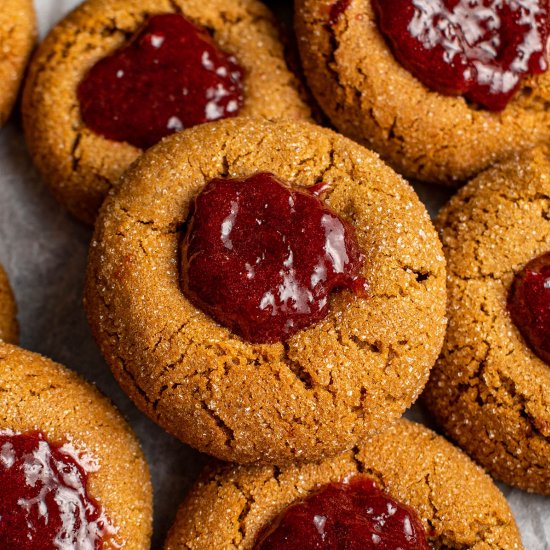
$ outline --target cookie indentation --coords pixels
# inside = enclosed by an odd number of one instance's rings
[[[244,101],[243,70],[234,57],[221,50],[205,29],[197,26],[179,13],[154,15],[126,46],[95,64],[78,87],[78,96],[82,118],[87,125],[98,134],[116,141],[124,141],[144,150],[171,133],[206,122],[238,115]]]
[[[0,485],[2,489],[2,498],[0,502],[0,516],[2,521],[0,531],[0,547],[5,548],[17,548],[23,550],[32,550],[48,546],[55,547],[102,548],[105,541],[112,540],[117,530],[102,511],[100,505],[88,492],[88,472],[97,470],[98,466],[80,459],[77,452],[70,444],[56,445],[49,442],[41,432],[22,434],[0,431]]]
[[[548,32],[548,4],[539,0],[529,0],[522,2],[484,2],[465,0],[456,1],[442,0],[374,0],[380,29],[388,41],[398,61],[428,87],[441,93],[451,95],[463,95],[470,100],[490,110],[497,111],[503,110],[519,88],[523,76],[541,74],[547,70],[546,47]]]
[[[356,240],[354,228],[314,195],[290,188],[270,173],[260,173],[248,178],[236,179],[213,179],[196,199],[193,218],[183,244],[181,272],[183,291],[193,302],[219,322],[252,342],[273,342],[282,341],[325,317],[329,310],[329,294],[337,288],[349,288],[360,296],[366,296],[366,281],[360,274],[364,258]]]
[[[358,549],[373,548],[384,550],[399,548],[403,550],[429,550],[425,531],[415,511],[395,500],[389,495],[379,490],[373,480],[362,476],[357,476],[341,483],[333,483],[326,485],[306,498],[288,507],[262,532],[254,550],[281,550],[299,547],[305,550],[320,548],[341,548]]]
[[[508,301],[508,308],[514,322],[535,353],[550,365],[550,251],[536,258],[528,263],[521,272],[516,275],[510,293]]]

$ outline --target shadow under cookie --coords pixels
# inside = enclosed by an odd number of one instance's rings
[[[16,316],[17,314],[17,308],[15,300],[7,275],[0,264],[0,340],[14,344],[18,342],[19,333],[19,329]]]

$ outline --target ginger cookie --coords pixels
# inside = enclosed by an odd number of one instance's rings
[[[129,165],[148,147],[170,133],[205,122],[238,115],[294,119],[310,118],[310,111],[301,98],[298,81],[287,67],[275,22],[268,9],[258,0],[87,0],[53,29],[40,47],[31,65],[23,100],[25,134],[34,162],[57,199],[82,221],[93,223],[103,199]]]
[[[456,1],[451,11],[445,2],[421,0],[296,0],[295,25],[306,78],[319,104],[339,131],[376,151],[399,172],[409,178],[452,185],[468,179],[514,152],[548,141],[550,134],[550,76],[546,57],[548,6],[540,0],[509,7],[509,3]],[[525,11],[519,18],[515,10]]]
[[[3,0],[0,12],[0,127],[4,124],[8,118],[16,99],[25,68],[36,38],[36,23],[32,0]]]
[[[149,549],[152,523],[152,490],[147,464],[135,435],[112,404],[93,387],[65,368],[41,356],[4,343],[0,343],[0,481],[2,488],[0,539],[1,548],[41,548],[48,547]]]
[[[516,157],[481,174],[458,193],[439,214],[438,223],[448,264],[448,307],[449,325],[442,354],[433,371],[425,393],[425,402],[436,420],[455,441],[495,477],[525,490],[550,494],[550,367],[548,361],[550,322],[550,267],[550,164],[547,151],[535,150]]]
[[[101,209],[90,251],[84,302],[93,333],[117,380],[139,408],[170,433],[205,453],[241,463],[274,463],[321,458],[349,449],[361,439],[389,425],[418,397],[439,352],[445,328],[445,268],[440,243],[425,209],[410,186],[368,150],[331,131],[306,123],[265,121],[239,118],[198,126],[168,138],[139,158]]]
[[[11,343],[17,343],[19,334],[19,330],[16,316],[17,312],[17,308],[15,300],[7,275],[0,264],[0,340],[1,340]]]
[[[189,548],[196,550],[215,548],[235,549],[288,548],[398,548],[419,550],[426,548],[458,548],[508,550],[523,548],[518,530],[505,498],[486,474],[455,447],[423,426],[400,419],[393,426],[338,457],[318,462],[284,467],[219,465],[207,468],[181,506],[165,544],[165,550]]]

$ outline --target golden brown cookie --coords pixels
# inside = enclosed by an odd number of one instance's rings
[[[34,44],[36,36],[36,23],[32,0],[3,0],[0,12],[0,127],[5,123],[11,111],[16,98],[26,65]]]
[[[410,186],[368,150],[335,133],[307,123],[278,123],[240,118],[200,126],[173,136],[147,152],[125,175],[117,192],[108,198],[98,219],[89,257],[85,303],[92,330],[119,383],[141,410],[172,434],[200,450],[228,461],[273,463],[325,457],[352,447],[357,441],[389,425],[417,398],[440,349],[445,326],[445,269],[440,244],[425,209]],[[181,233],[195,196],[212,178],[248,176],[265,170],[300,188],[327,182],[326,203],[355,227],[358,243],[366,257],[362,272],[370,287],[370,299],[358,299],[350,292],[333,293],[327,318],[281,343],[253,344],[241,339],[191,304],[180,290],[178,260]]]
[[[399,172],[410,178],[454,185],[471,177],[515,151],[526,149],[550,138],[550,72],[523,80],[521,89],[502,112],[490,112],[468,102],[462,97],[446,96],[428,89],[396,60],[377,26],[371,0],[296,0],[295,25],[305,73],[314,95],[335,126],[344,134],[376,151]],[[330,25],[331,8],[338,3],[341,7]]]
[[[427,406],[448,434],[477,461],[497,478],[526,490],[550,494],[550,366],[535,355],[512,320],[507,309],[507,299],[514,276],[532,259],[550,250],[550,162],[545,151],[535,150],[486,171],[461,190],[440,213],[438,221],[448,265],[448,307],[449,325],[442,354],[435,367],[424,395]]]
[[[88,477],[87,490],[99,504],[116,533],[115,540],[122,543],[122,548],[135,549],[149,549],[152,526],[152,491],[147,464],[135,435],[112,404],[95,389],[67,369],[41,356],[0,342],[0,433],[26,434],[40,432],[51,442],[58,444],[68,444],[79,455],[81,462],[94,465]],[[112,541],[105,547],[113,548]]]
[[[149,14],[180,12],[192,21],[210,30],[217,43],[227,52],[235,55],[245,71],[245,101],[241,115],[295,119],[309,118],[309,109],[303,102],[298,91],[298,83],[285,64],[283,49],[272,15],[262,3],[256,0],[88,0],[57,25],[41,45],[32,63],[24,94],[23,109],[26,138],[35,163],[54,194],[75,216],[88,223],[93,223],[103,199],[122,173],[143,151],[127,143],[111,141],[91,131],[81,119],[76,87],[95,63],[121,46],[142,25]]]
[[[0,266],[0,339],[10,343],[17,343],[18,339],[19,331],[17,320],[16,318],[17,310],[15,299],[6,274],[1,265]]]
[[[374,479],[378,487],[395,499],[411,507],[421,519],[433,548],[457,548],[507,550],[522,548],[520,536],[506,500],[486,474],[446,440],[420,425],[400,419],[396,424],[341,456],[317,463],[287,466],[283,468],[224,465],[207,468],[180,508],[165,545],[165,550],[222,548],[247,550],[252,548],[260,531],[288,506],[326,484],[340,482],[353,476],[362,475]]]

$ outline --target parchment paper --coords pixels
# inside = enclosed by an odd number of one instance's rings
[[[178,505],[204,463],[203,457],[165,433],[140,413],[120,390],[93,341],[82,307],[82,293],[87,251],[91,230],[75,221],[52,199],[32,166],[23,138],[18,113],[0,132],[0,260],[8,271],[17,297],[22,334],[21,343],[23,347],[46,355],[76,371],[95,384],[113,400],[133,426],[141,441],[151,468],[155,490],[155,527],[152,549],[160,549]],[[550,550],[550,499],[529,494],[500,485],[516,516],[526,550]],[[80,0],[35,0],[42,37],[57,20]],[[450,194],[440,188],[421,185],[417,190],[433,215]],[[272,7],[288,23],[291,1],[271,1]],[[428,420],[418,406],[406,415],[428,424]]]

